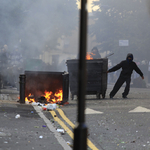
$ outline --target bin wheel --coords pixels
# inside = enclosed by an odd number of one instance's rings
[[[106,93],[105,91],[102,95],[102,98],[105,99],[105,95]]]
[[[97,93],[96,95],[97,99],[98,99],[102,98],[100,97],[100,93]]]
[[[71,94],[71,100],[74,100],[74,96],[75,95]]]
[[[105,95],[102,95],[102,98],[105,99]]]

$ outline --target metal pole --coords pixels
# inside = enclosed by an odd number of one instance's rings
[[[20,75],[19,79],[20,77],[20,103],[23,103],[24,105],[25,101],[25,82],[26,76],[24,75]]]
[[[86,51],[87,33],[87,0],[81,0],[81,4],[80,19],[80,34],[79,57],[79,61],[78,84],[78,119],[78,125],[74,130],[74,144],[73,149],[76,150],[87,150],[87,127],[85,123],[85,113],[84,115],[85,107],[85,100],[86,82]]]
[[[1,93],[2,83],[1,74],[0,75],[0,95]]]

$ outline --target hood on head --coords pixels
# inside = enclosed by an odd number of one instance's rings
[[[133,54],[132,53],[128,53],[126,59],[127,60],[128,60],[128,57],[132,58],[133,61]]]
[[[94,48],[90,51],[94,51],[94,50],[98,51],[98,48],[96,47],[92,47]]]

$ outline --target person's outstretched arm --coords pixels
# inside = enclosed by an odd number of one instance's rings
[[[107,73],[112,72],[119,70],[122,66],[122,62],[120,62],[120,63],[108,70]]]
[[[140,75],[143,80],[144,78],[144,76],[142,72],[136,64],[135,62],[135,65],[134,70]]]

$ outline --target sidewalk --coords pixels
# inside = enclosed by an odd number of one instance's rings
[[[39,150],[43,150],[41,149],[48,150],[71,150],[71,149],[61,136],[61,134],[57,132],[50,120],[47,119],[37,105],[33,107],[32,105],[20,104],[17,101],[17,99],[8,98],[7,100],[3,99],[4,100],[0,100],[0,150],[34,150],[32,149]],[[20,116],[19,118],[15,118],[18,113]],[[17,97],[17,93],[14,95],[13,93],[13,97]],[[9,93],[9,96],[7,94],[7,98],[8,97],[11,97]],[[6,95],[5,93],[4,96],[6,96]]]

